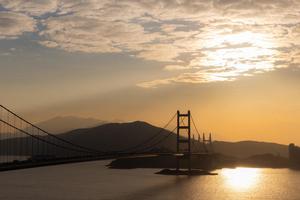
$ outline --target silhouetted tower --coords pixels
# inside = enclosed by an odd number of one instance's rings
[[[206,145],[205,133],[203,133],[202,140],[203,148],[205,152],[208,152]]]
[[[189,110],[188,113],[184,114],[181,114],[178,110],[177,112],[177,154],[183,154],[183,156],[177,156],[177,165],[176,169],[179,170],[180,168],[180,159],[188,159],[188,166],[189,172],[191,169],[191,125],[191,115]],[[183,131],[187,132],[187,139],[185,138],[180,137],[180,133]],[[182,149],[181,146],[183,143],[185,147],[187,143],[187,149]],[[183,124],[182,126],[181,123],[181,122],[185,122],[183,121],[187,120],[187,125]]]
[[[213,152],[212,137],[211,133],[209,133],[209,138],[207,139],[206,140],[205,135],[203,132],[203,141],[202,139],[203,147],[205,152],[209,152],[210,149],[210,152]],[[208,151],[207,144],[209,145],[209,149]]]
[[[212,140],[212,135],[210,132],[209,136],[209,140],[210,150],[212,152],[214,152],[214,150]]]

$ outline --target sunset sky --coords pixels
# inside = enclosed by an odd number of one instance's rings
[[[201,132],[212,131],[215,140],[250,140],[269,141],[287,144],[291,142],[300,144],[300,0],[139,0],[29,0],[0,0],[0,79],[1,103],[35,122],[42,121],[57,116],[69,115],[98,118],[104,120],[122,120],[126,121],[141,120],[160,126],[165,124],[178,108],[183,112],[190,109]]]

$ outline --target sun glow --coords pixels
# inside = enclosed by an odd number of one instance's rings
[[[248,31],[237,33],[213,33],[207,37],[206,42],[204,42],[204,46],[203,57],[199,61],[199,65],[204,66],[218,70],[218,74],[225,75],[222,77],[228,77],[228,81],[229,80],[235,77],[242,76],[246,76],[250,73],[255,73],[269,71],[274,69],[274,57],[276,56],[276,52],[273,47],[274,47],[274,43],[270,37],[265,33],[255,33]]]
[[[235,169],[224,169],[221,171],[221,175],[223,176],[226,183],[229,187],[235,190],[242,191],[247,190],[252,188],[258,183],[260,176],[260,169],[254,168],[237,168]]]

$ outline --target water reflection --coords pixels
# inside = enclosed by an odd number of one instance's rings
[[[260,179],[261,171],[261,169],[255,168],[236,168],[234,169],[224,169],[221,171],[221,175],[222,175],[225,181],[226,185],[232,189],[239,191],[243,191],[248,190],[254,187],[257,185]]]

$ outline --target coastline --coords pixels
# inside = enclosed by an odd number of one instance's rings
[[[205,170],[210,171],[218,169],[227,168],[245,167],[262,168],[284,168],[299,169],[295,166],[291,165],[288,158],[277,155],[269,154],[265,154],[257,155],[246,158],[238,158],[230,156],[219,154],[214,154],[204,157],[192,157],[191,161],[192,163],[192,169],[199,170]],[[169,169],[175,169],[177,159],[174,157],[168,156],[151,156],[147,157],[132,157],[122,158],[116,159],[110,162],[107,166],[112,169],[125,169],[146,168]],[[188,168],[188,160],[180,160],[180,166],[183,170]]]

